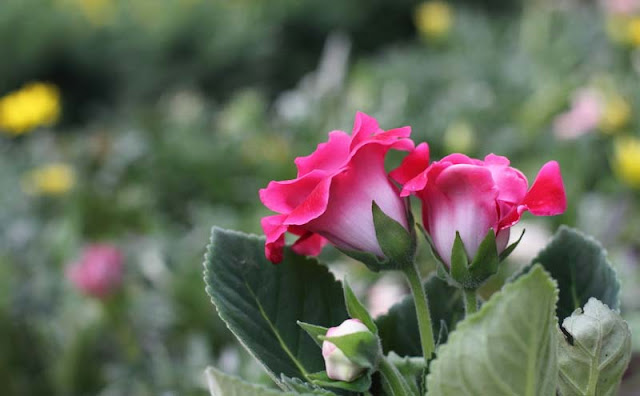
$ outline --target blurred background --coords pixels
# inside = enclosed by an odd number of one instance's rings
[[[507,157],[532,180],[542,164],[554,158],[561,163],[570,206],[563,216],[537,219],[527,214],[518,229],[527,228],[524,240],[487,293],[499,286],[500,280],[534,257],[560,224],[575,226],[603,242],[622,281],[622,312],[634,331],[636,353],[620,394],[640,395],[640,4],[640,0],[565,1],[555,0],[459,0],[455,1],[377,0],[1,0],[0,5],[0,361],[0,382],[6,395],[207,395],[202,370],[211,364],[256,383],[270,381],[227,332],[205,293],[200,266],[211,225],[260,233],[259,218],[269,213],[259,202],[257,191],[271,180],[294,178],[293,158],[310,153],[332,128],[350,131],[357,109],[377,117],[384,129],[411,124],[415,141],[428,141],[435,159],[454,151],[482,158],[491,151]],[[339,276],[347,272],[374,312],[383,312],[407,292],[394,274],[376,275],[327,248],[322,255]]]

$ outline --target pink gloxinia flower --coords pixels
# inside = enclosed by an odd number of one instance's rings
[[[286,231],[301,236],[292,247],[298,254],[317,255],[327,240],[338,247],[347,250],[355,250],[374,254],[379,257],[384,257],[376,236],[372,212],[372,202],[376,203],[385,214],[408,229],[407,211],[404,200],[400,198],[398,189],[390,180],[384,168],[384,157],[390,148],[408,151],[414,148],[413,142],[408,138],[411,132],[410,128],[406,127],[384,131],[380,129],[375,119],[363,113],[357,113],[351,136],[342,131],[330,131],[328,142],[320,144],[310,156],[296,158],[295,162],[298,171],[295,179],[283,181],[273,181],[264,189],[260,189],[260,198],[264,205],[279,214],[262,218],[261,224],[266,236],[265,252],[268,259],[275,264],[282,260]]]
[[[601,120],[604,105],[601,96],[596,92],[590,89],[581,89],[573,97],[570,110],[556,117],[553,126],[554,133],[558,139],[575,139],[594,130],[599,124]]]
[[[103,299],[107,297],[120,287],[122,281],[123,271],[123,258],[122,254],[118,248],[114,246],[105,244],[94,244],[85,248],[79,261],[71,265],[67,271],[67,276],[77,288],[88,295],[98,298]]]
[[[334,344],[328,341],[324,341],[322,347],[322,354],[325,361],[326,372],[328,377],[335,380],[350,382],[357,378],[363,372],[365,368],[360,366],[353,362]],[[348,319],[338,326],[329,328],[325,337],[338,337],[360,332],[368,332],[369,330],[359,319]]]
[[[400,167],[392,172],[391,176],[404,186],[401,195],[406,196],[414,192],[423,202],[423,222],[425,229],[430,236],[437,252],[444,262],[450,266],[452,249],[458,231],[468,257],[472,260],[481,243],[491,228],[495,233],[498,253],[502,252],[507,245],[511,226],[518,222],[523,212],[528,211],[535,215],[542,216],[556,215],[564,212],[567,204],[563,183],[558,163],[553,161],[547,163],[542,167],[530,190],[526,177],[518,170],[509,166],[509,159],[492,154],[485,157],[484,161],[470,158],[462,154],[451,154],[440,160],[429,165],[429,149],[426,143],[422,143],[406,157]]]

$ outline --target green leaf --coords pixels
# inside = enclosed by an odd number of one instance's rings
[[[332,379],[327,376],[326,371],[319,372],[310,374],[313,383],[322,387],[325,387],[345,390],[353,392],[365,392],[371,388],[371,372],[365,372],[358,378],[351,382],[337,381]]]
[[[294,396],[300,393],[289,392],[285,392],[275,389],[271,389],[246,382],[238,378],[226,374],[212,367],[208,367],[205,372],[211,396]]]
[[[574,229],[562,226],[558,231],[548,246],[540,252],[533,262],[541,264],[558,283],[560,291],[557,314],[560,321],[571,315],[573,311],[585,305],[590,298],[594,297],[613,309],[619,309],[619,294],[620,286],[615,272],[608,261],[605,250],[598,242]]]
[[[341,336],[332,337],[318,336],[321,340],[330,342],[337,346],[344,354],[347,358],[359,366],[368,368],[372,368],[376,365],[381,353],[378,337],[373,333],[366,331],[357,332]]]
[[[580,308],[562,322],[563,332],[559,336],[558,360],[560,371],[558,388],[561,395],[570,396],[612,396],[617,395],[618,386],[631,358],[631,335],[628,324],[618,314],[596,299],[592,297],[584,307],[584,313]]]
[[[401,357],[391,351],[387,358],[388,361],[395,366],[405,379],[412,392],[417,395],[421,394],[420,390],[421,386],[421,378],[426,367],[425,361],[423,357]]]
[[[278,384],[282,373],[290,377],[305,378],[308,373],[323,370],[324,362],[317,346],[297,324],[297,320],[322,326],[329,326],[341,323],[348,318],[343,299],[341,285],[326,268],[314,260],[299,256],[287,249],[282,263],[274,265],[264,257],[264,239],[238,232],[224,230],[214,227],[204,262],[206,289],[217,309],[220,316],[242,344],[265,368]]]
[[[372,209],[376,235],[380,246],[383,252],[390,263],[390,269],[399,269],[409,265],[413,265],[416,249],[416,242],[415,233],[411,233],[404,228],[401,224],[384,213],[375,202],[372,202]],[[410,222],[412,227],[414,222]]]
[[[448,342],[439,348],[436,359],[432,360],[427,378],[428,396],[516,395],[521,396],[555,395],[558,371],[557,364],[556,318],[554,313],[557,291],[555,283],[540,265],[536,267],[513,283],[507,285],[482,306],[480,310],[459,323],[456,330],[450,333]]]
[[[305,382],[298,378],[290,378],[284,375],[281,375],[281,381],[285,386],[289,390],[295,392],[296,394],[307,395],[333,396],[337,395],[336,394],[311,383]]]
[[[386,354],[392,351],[401,356],[422,356],[422,351],[419,334],[419,329],[416,315],[415,304],[412,298],[409,296],[392,307],[387,314],[377,318],[376,323],[378,327],[383,349]],[[442,335],[442,342],[446,341],[446,330],[442,329],[443,322],[450,331],[454,329],[458,321],[464,318],[464,308],[462,296],[462,292],[436,276],[432,276],[424,284],[425,291],[428,296],[434,334]]]
[[[345,280],[343,284],[345,304],[350,317],[362,321],[368,329],[372,332],[377,334],[378,330],[373,319],[370,314],[361,302],[358,300],[350,286]]]
[[[322,342],[319,338],[319,336],[323,336],[327,334],[328,328],[314,325],[299,321],[297,321],[297,324],[304,329],[307,333],[321,349],[322,347]]]

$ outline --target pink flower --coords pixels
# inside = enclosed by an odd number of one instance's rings
[[[101,244],[94,244],[86,248],[83,252],[80,260],[69,267],[67,271],[67,276],[76,287],[86,294],[100,299],[104,299],[113,293],[121,285],[123,273],[123,256],[117,247],[111,245]]]
[[[295,162],[298,171],[296,179],[270,182],[266,189],[260,189],[260,198],[264,205],[279,214],[262,218],[261,224],[266,236],[265,252],[268,259],[276,264],[282,260],[286,231],[301,236],[292,247],[298,254],[317,255],[327,240],[341,249],[368,252],[380,257],[384,257],[376,236],[372,212],[372,202],[376,203],[385,214],[408,229],[407,210],[404,200],[400,198],[398,189],[390,180],[384,168],[384,159],[388,149],[411,150],[415,146],[409,138],[411,130],[407,127],[384,131],[380,129],[375,119],[363,113],[357,113],[351,136],[342,131],[330,131],[328,142],[320,144],[310,156],[296,158]]]
[[[637,11],[640,7],[640,1],[636,0],[603,0],[603,5],[607,12],[612,14],[627,15],[631,15]]]
[[[567,204],[563,183],[558,163],[553,161],[547,163],[542,167],[530,190],[526,177],[518,170],[509,166],[509,159],[492,154],[485,157],[484,161],[473,159],[461,154],[452,154],[429,165],[429,148],[425,142],[407,156],[399,168],[390,175],[404,186],[401,195],[406,196],[414,192],[423,202],[423,221],[425,229],[430,236],[438,254],[447,265],[451,265],[451,254],[457,231],[459,233],[468,257],[472,260],[481,243],[492,228],[495,233],[498,253],[502,252],[508,244],[510,226],[518,222],[523,212],[528,211],[535,215],[542,216],[556,215],[564,212]]]
[[[334,344],[328,341],[324,341],[322,347],[322,354],[325,361],[326,372],[328,377],[335,380],[350,382],[357,378],[365,369],[365,367],[360,366],[353,362]],[[359,332],[369,332],[369,330],[359,319],[348,319],[336,327],[329,328],[325,337],[336,337],[343,336]]]
[[[598,93],[589,89],[584,89],[577,92],[572,99],[572,106],[570,110],[556,117],[553,127],[555,136],[561,139],[574,139],[594,130],[598,125],[602,117],[603,107],[602,99]]]

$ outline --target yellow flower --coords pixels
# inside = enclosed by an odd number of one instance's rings
[[[631,116],[631,107],[625,99],[619,96],[616,96],[609,99],[606,103],[600,123],[601,129],[606,133],[612,133],[627,125]]]
[[[415,15],[415,21],[418,31],[425,37],[429,39],[437,39],[447,35],[451,29],[453,21],[453,13],[449,5],[442,1],[435,0],[422,3],[417,7]]]
[[[623,137],[625,138],[620,138],[615,142],[613,164],[613,169],[620,180],[632,187],[636,188],[640,188],[640,139],[632,137]]]
[[[61,163],[52,163],[28,172],[24,177],[22,183],[23,190],[28,194],[35,195],[61,195],[68,192],[75,185],[75,174],[73,170],[69,165]]]
[[[632,46],[636,47],[640,47],[640,17],[634,17],[628,22],[627,27],[627,37],[628,41]]]
[[[52,84],[36,82],[25,85],[20,89],[10,93],[0,99],[0,129],[10,134],[19,135],[29,131],[39,126],[51,125],[58,120],[61,109],[60,96],[58,88]]]

